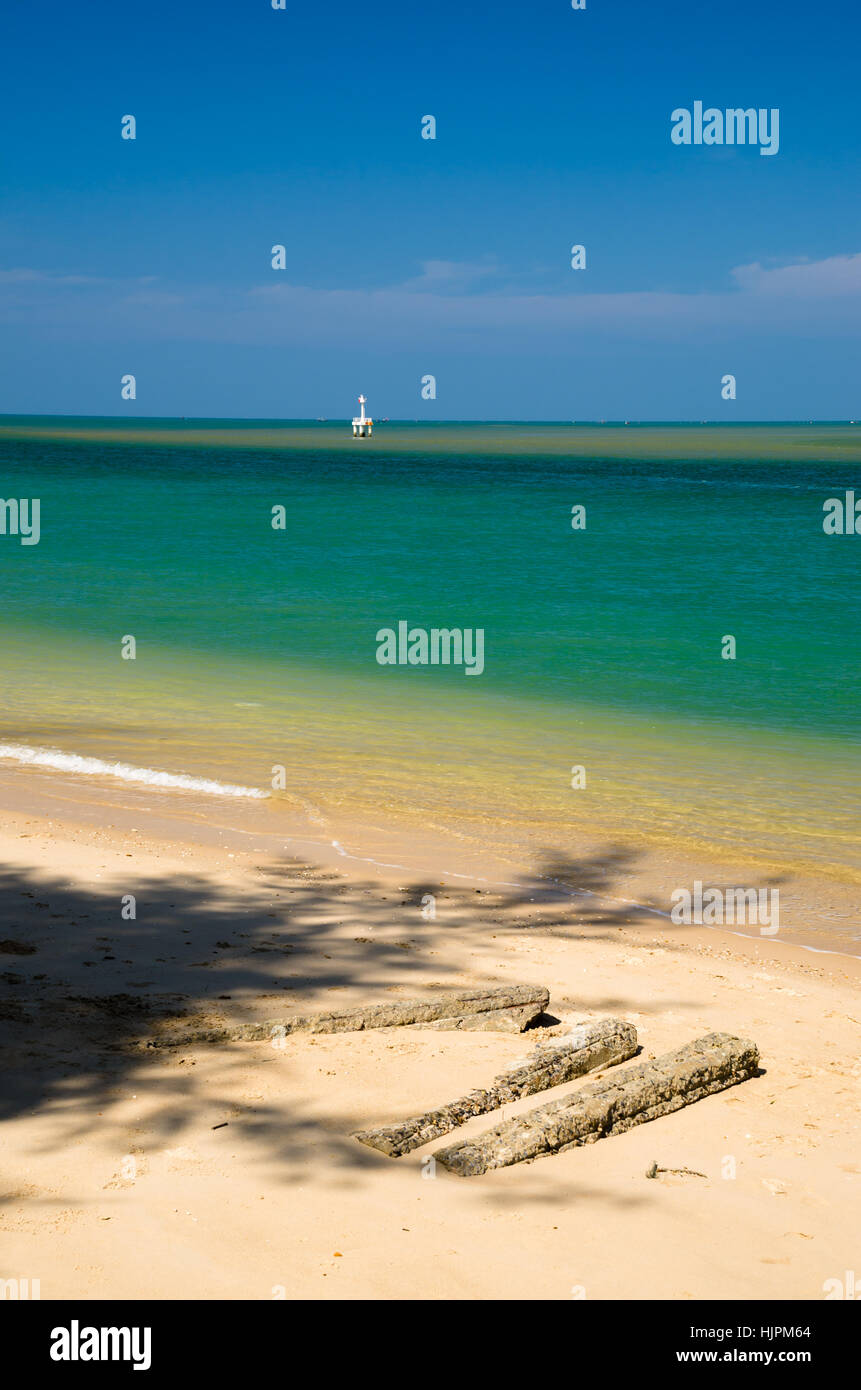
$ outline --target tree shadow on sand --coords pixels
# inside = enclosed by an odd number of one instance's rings
[[[353,1174],[380,1160],[349,1137],[365,1120],[358,1091],[355,1113],[320,1116],[295,1104],[285,1089],[284,1107],[260,1104],[238,1114],[231,1075],[276,1059],[265,1043],[219,1046],[215,1089],[211,1073],[205,1083],[187,1050],[147,1050],[145,1044],[159,1023],[227,1024],[372,1003],[424,993],[433,985],[456,987],[455,968],[445,962],[445,933],[562,931],[573,939],[613,940],[617,929],[643,919],[614,887],[635,865],[637,852],[617,846],[581,860],[551,856],[515,885],[478,890],[412,881],[407,889],[352,879],[290,859],[251,870],[241,892],[202,875],[140,881],[130,874],[137,916],[126,921],[115,882],[91,893],[41,872],[0,872],[0,1065],[4,1071],[0,1118],[50,1114],[55,1148],[85,1140],[96,1125],[107,1130],[115,1101],[133,1090],[148,1102],[148,1143],[166,1143],[191,1130],[227,1126],[262,1159],[275,1161],[293,1176],[322,1149]],[[435,895],[437,919],[422,917],[422,899]],[[498,976],[484,980],[489,985],[511,982]],[[423,949],[433,941],[432,964]]]

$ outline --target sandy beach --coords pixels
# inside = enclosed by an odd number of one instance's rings
[[[0,224],[0,432],[0,1303],[13,1302],[14,1348],[34,1370],[109,1364],[215,1384],[283,1360],[296,1303],[447,1304],[585,1303],[573,1333],[620,1380],[685,1364],[807,1364],[823,1381],[858,1360],[842,1301],[861,1301],[861,648],[861,458],[857,6],[662,7],[583,0],[541,5],[105,5],[13,6],[0,108],[3,196]]]
[[[630,901],[660,905],[677,876],[655,855],[633,867],[617,849],[572,845],[570,859],[501,889],[441,869],[410,873],[348,858],[342,845],[300,854],[265,849],[223,810],[191,797],[134,799],[132,791],[21,772],[4,786],[0,1007],[3,1051],[2,1230],[4,1277],[39,1279],[42,1298],[260,1299],[824,1299],[826,1284],[856,1267],[861,1183],[857,1125],[861,1032],[858,958],[810,951],[783,941],[673,924]],[[474,1178],[459,1178],[426,1162],[437,1143],[395,1161],[355,1142],[354,1131],[404,1117],[477,1087],[575,1023],[612,1016],[635,1024],[644,1060],[716,1030],[755,1040],[761,1052],[761,1075],[680,1111],[598,1143]],[[408,1028],[153,1050],[142,1044],[164,1026],[263,1019],[422,995],[435,989],[510,983],[546,985],[552,998],[544,1026],[522,1034],[445,1032]],[[798,908],[819,906],[827,886],[811,880],[791,884]],[[834,911],[850,911],[850,891],[831,884]],[[501,1116],[470,1120],[457,1136],[477,1135]],[[529,1109],[547,1096],[506,1105],[503,1116]],[[435,896],[435,919],[421,914],[426,894]],[[128,894],[135,895],[136,918],[121,915]]]

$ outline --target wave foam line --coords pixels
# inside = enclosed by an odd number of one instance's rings
[[[259,789],[181,774],[173,774],[148,768],[141,768],[120,762],[108,762],[98,758],[64,753],[60,750],[32,747],[25,745],[2,743],[0,747],[0,757],[26,765],[47,767],[66,772],[112,777],[126,782],[142,784],[161,790],[182,790],[200,792],[208,795],[244,798],[266,798],[268,793]]]

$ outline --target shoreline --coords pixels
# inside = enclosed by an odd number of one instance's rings
[[[0,803],[14,816],[24,814],[46,819],[51,808],[72,827],[101,827],[108,807],[113,830],[147,819],[160,839],[181,842],[193,850],[212,843],[273,854],[283,849],[338,872],[468,883],[506,891],[527,889],[568,899],[573,909],[580,899],[611,905],[634,920],[738,940],[748,940],[861,962],[861,934],[854,879],[849,870],[845,881],[806,865],[796,873],[759,855],[701,853],[695,844],[660,839],[650,842],[630,833],[626,842],[595,829],[586,833],[572,826],[571,839],[577,851],[564,856],[551,845],[540,856],[512,855],[510,844],[491,846],[453,825],[440,826],[428,819],[419,837],[414,827],[384,816],[358,821],[348,816],[336,820],[309,803],[287,803],[277,797],[248,798],[214,797],[193,787],[177,790],[29,766],[11,768],[0,761]],[[726,923],[675,927],[671,920],[671,892],[698,881],[715,885],[779,886],[782,928],[774,937]],[[835,930],[834,919],[853,925]],[[187,779],[206,788],[205,779]]]

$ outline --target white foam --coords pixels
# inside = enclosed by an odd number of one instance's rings
[[[142,768],[120,762],[108,762],[98,758],[66,753],[56,749],[41,748],[18,744],[0,743],[0,757],[26,765],[46,767],[77,774],[111,777],[127,782],[145,785],[161,790],[181,790],[199,792],[207,795],[243,798],[266,798],[268,793],[260,789],[180,774],[174,774],[149,768]]]

